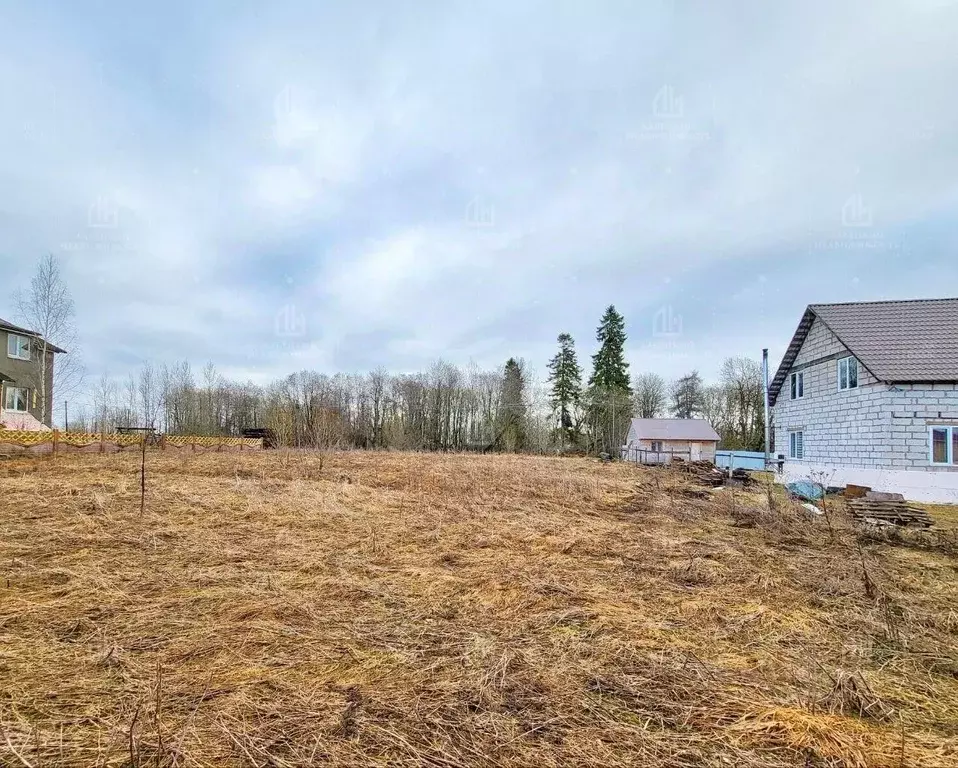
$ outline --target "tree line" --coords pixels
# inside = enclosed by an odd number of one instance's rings
[[[217,372],[213,362],[195,372],[188,362],[163,364],[147,363],[121,383],[103,374],[89,392],[92,408],[70,414],[65,426],[72,431],[109,432],[117,427],[150,426],[170,434],[237,436],[250,427],[270,427],[283,444],[299,447],[346,447],[452,451],[456,450],[615,453],[623,443],[632,417],[706,418],[719,432],[724,448],[761,450],[764,436],[761,367],[755,360],[739,357],[725,359],[718,383],[706,385],[695,370],[670,383],[652,371],[630,376],[625,350],[627,338],[625,318],[611,305],[600,318],[589,376],[585,380],[572,335],[558,334],[556,355],[547,364],[548,379],[540,383],[522,358],[509,358],[500,369],[486,370],[439,361],[423,372],[393,375],[382,369],[364,374],[328,374],[307,370],[293,373],[266,386],[232,381]],[[20,296],[17,304],[22,318],[47,331],[46,341],[62,345],[74,342],[73,304],[54,257],[43,259],[28,294]],[[56,360],[59,370],[73,354],[67,373],[75,380],[78,361],[73,352]],[[54,383],[58,402],[68,395]]]
[[[596,335],[599,348],[592,358],[592,372],[584,385],[573,338],[567,333],[558,335],[559,350],[548,364],[553,444],[561,448],[582,448],[590,452],[615,452],[624,441],[631,418],[703,418],[709,421],[720,435],[722,447],[740,450],[762,450],[764,442],[764,400],[761,365],[757,361],[743,357],[731,357],[724,360],[718,383],[706,385],[695,369],[671,383],[652,371],[630,377],[624,351],[627,337],[624,318],[610,305],[602,316]]]
[[[171,365],[147,363],[121,384],[103,375],[92,391],[93,410],[71,419],[70,428],[96,432],[117,427],[148,425],[170,434],[238,435],[247,427],[270,427],[282,443],[298,447],[340,447],[454,451],[559,452],[615,453],[624,440],[632,417],[706,418],[717,429],[726,448],[760,450],[763,440],[761,369],[757,361],[731,357],[724,362],[718,384],[705,385],[696,370],[670,383],[654,372],[630,376],[625,355],[625,320],[611,305],[603,315],[596,334],[598,349],[592,356],[592,371],[585,381],[572,336],[560,333],[556,355],[548,362],[548,380],[539,382],[522,359],[510,358],[500,369],[484,370],[474,365],[463,367],[440,361],[420,373],[391,374],[382,369],[364,374],[326,374],[304,369],[265,386],[231,381],[218,373],[212,363],[195,372],[187,361]]]

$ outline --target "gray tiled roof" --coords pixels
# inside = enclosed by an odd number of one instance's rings
[[[716,441],[720,439],[718,435],[707,420],[701,419],[651,419],[633,418],[631,425],[632,429],[638,439],[673,440],[689,440]]]
[[[809,305],[769,389],[770,400],[773,405],[815,317],[824,323],[868,370],[879,380],[885,382],[958,382],[958,298],[932,299]]]

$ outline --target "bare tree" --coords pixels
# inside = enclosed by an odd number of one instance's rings
[[[68,287],[62,277],[58,260],[51,253],[40,260],[27,292],[19,292],[14,296],[19,321],[39,336],[32,346],[36,354],[30,355],[35,367],[33,386],[39,394],[41,421],[47,425],[52,421],[53,393],[66,398],[81,385],[84,373],[78,350],[74,303]],[[61,355],[54,365],[54,348],[65,349],[68,354]]]
[[[162,404],[159,389],[159,377],[157,371],[150,362],[145,362],[140,372],[138,387],[140,410],[144,426],[155,427]]]
[[[139,373],[126,379],[101,378],[92,393],[97,428],[140,424],[157,427],[170,434],[218,434],[236,436],[247,426],[269,426],[283,445],[312,448],[395,448],[417,450],[487,450],[496,443],[506,416],[513,417],[512,449],[544,452],[554,449],[547,387],[530,374],[521,371],[521,386],[506,391],[503,370],[481,371],[474,365],[464,368],[439,361],[424,372],[392,375],[381,369],[368,374],[324,374],[306,369],[276,381],[264,389],[228,380],[209,365],[196,376],[187,362],[165,365],[144,364]],[[619,409],[620,422],[627,423],[628,403]]]
[[[633,385],[634,395],[633,399],[635,416],[641,418],[657,418],[665,412],[668,404],[667,388],[665,380],[657,374],[649,372],[635,376]]]
[[[722,438],[722,447],[727,447],[725,438],[732,414],[727,388],[722,385],[710,385],[702,388],[699,403],[699,414],[712,425]]]
[[[139,409],[138,410],[137,383],[134,374],[130,373],[125,383],[124,389],[125,403],[120,416],[119,420],[123,422],[123,426],[128,427],[137,426]]]
[[[734,447],[756,450],[762,449],[764,443],[763,390],[761,365],[758,361],[743,357],[734,357],[725,359],[721,374],[722,385],[728,398],[730,415],[729,424],[730,439],[725,441]]]
[[[103,374],[97,384],[93,392],[93,401],[95,413],[94,422],[94,431],[106,433],[114,431],[112,422],[116,420],[117,407],[116,403],[117,395],[116,383],[105,374]]]

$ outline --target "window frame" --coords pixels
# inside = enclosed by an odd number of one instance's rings
[[[838,391],[846,391],[859,388],[859,378],[860,366],[854,354],[837,359],[837,379]],[[850,361],[855,361],[855,382],[853,386],[851,383],[851,372]],[[845,366],[845,386],[842,386],[842,369],[843,363]]]
[[[804,399],[804,371],[800,371],[791,373],[789,379],[789,386],[790,400]]]
[[[659,440],[651,440],[650,443],[650,451],[656,453],[663,453],[663,441]]]
[[[934,424],[928,426],[928,438],[929,442],[928,455],[929,465],[940,467],[954,467],[958,468],[958,435],[958,424],[954,425],[948,424]],[[946,432],[945,444],[946,452],[946,461],[942,462],[935,461],[934,454],[934,434],[936,430]]]
[[[7,384],[3,386],[3,409],[8,412],[13,413],[29,413],[30,407],[30,387],[16,386]],[[10,393],[15,391],[19,391],[23,392],[23,399],[26,406],[22,409],[8,407],[8,400]]]
[[[31,359],[31,348],[32,346],[30,337],[8,331],[7,340],[7,354],[8,358],[29,362]],[[20,342],[25,342],[26,354],[14,354],[11,350],[11,346],[15,341]],[[17,351],[19,352],[22,348],[18,342]]]
[[[788,459],[793,460],[800,461],[804,460],[804,430],[788,430],[789,440],[789,448]]]

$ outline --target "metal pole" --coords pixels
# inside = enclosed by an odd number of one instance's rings
[[[764,421],[764,454],[765,468],[767,469],[769,465],[770,449],[770,434],[769,430],[770,424],[769,401],[768,364],[768,350],[766,347],[763,351],[762,367],[763,387]]]
[[[64,404],[64,432],[69,432],[68,425],[68,403],[65,399]]]

